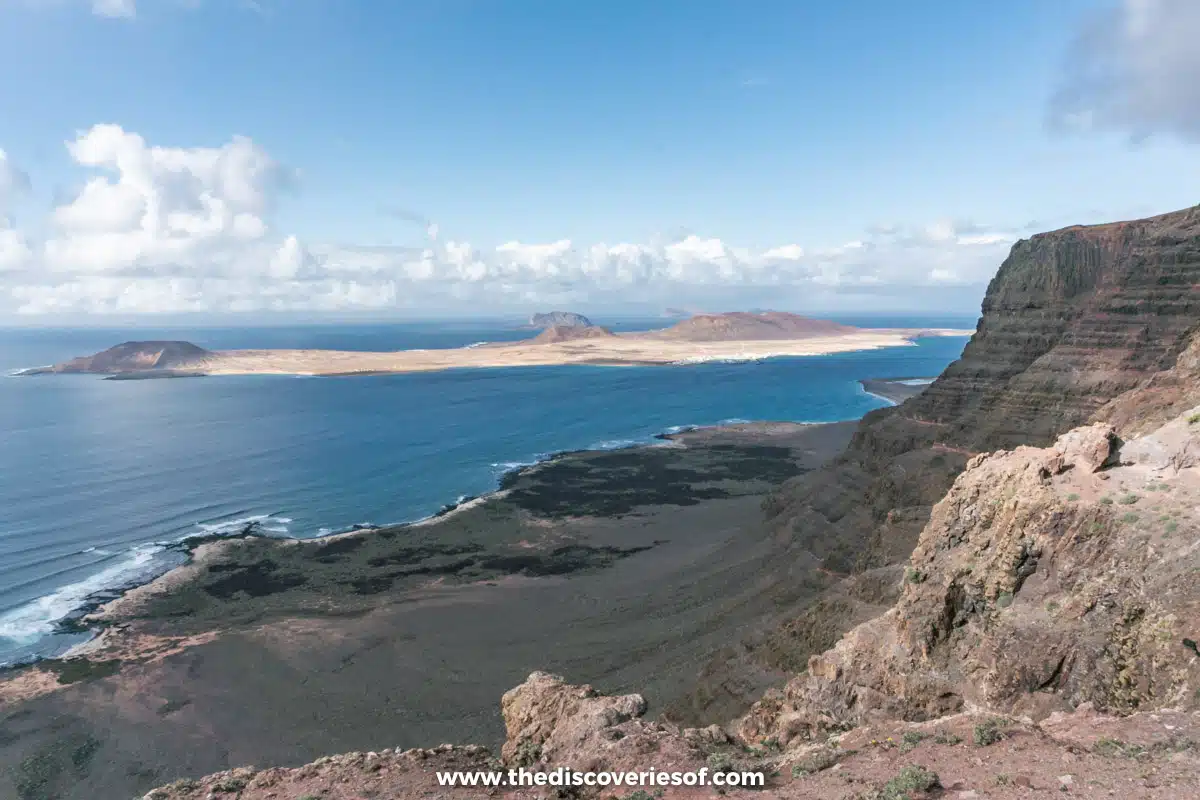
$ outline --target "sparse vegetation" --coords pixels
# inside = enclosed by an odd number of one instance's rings
[[[515,756],[515,762],[517,767],[529,767],[538,761],[541,756],[541,746],[536,744],[530,739],[526,738],[519,743]]]
[[[1195,413],[1188,416],[1187,419],[1188,424],[1192,425],[1200,423],[1200,413]]]
[[[718,752],[709,755],[706,762],[709,768],[715,772],[727,773],[739,770],[739,765],[729,752]]]
[[[120,659],[93,661],[86,658],[76,658],[72,659],[52,659],[43,661],[42,666],[56,673],[59,684],[68,684],[88,680],[93,680],[108,677],[117,673],[121,664]]]
[[[240,792],[248,786],[246,779],[235,777],[229,777],[217,782],[213,787],[213,792],[232,793]]]
[[[1050,613],[1055,613],[1060,607],[1059,602],[1052,600],[1050,600],[1045,603],[1045,610]]]
[[[952,733],[943,732],[934,736],[934,741],[938,744],[954,746],[962,743],[963,739],[959,736]]]
[[[819,749],[797,761],[791,766],[791,773],[793,777],[802,777],[820,772],[834,766],[847,753],[836,749]]]
[[[1013,603],[1014,595],[1010,592],[1003,592],[998,595],[996,602],[997,607],[1002,609],[1008,607]]]
[[[1006,773],[999,773],[995,776],[996,784],[1002,786],[1006,786],[1011,784],[1012,780],[1010,775]]]
[[[1072,492],[1067,495],[1067,500],[1072,502],[1080,500],[1080,494]]]
[[[1100,503],[1103,505],[1112,505],[1114,501],[1111,496],[1106,496],[1100,499]]]
[[[906,731],[903,735],[899,749],[901,753],[906,753],[916,748],[924,739],[928,738],[927,735],[919,731]]]
[[[1105,737],[1098,740],[1093,747],[1093,752],[1099,755],[1109,757],[1118,756],[1130,758],[1139,758],[1147,754],[1146,749],[1139,745],[1127,743],[1117,739]]]
[[[911,800],[915,797],[925,794],[940,786],[940,779],[936,773],[920,765],[910,765],[904,767],[897,776],[889,781],[877,794],[878,800]]]
[[[1006,737],[1007,720],[996,717],[992,717],[975,725],[973,732],[974,743],[978,746],[987,746],[997,743]]]
[[[1133,493],[1129,493],[1121,497],[1120,502],[1123,505],[1132,505],[1137,503],[1140,499],[1139,495]]]
[[[905,578],[906,582],[914,584],[921,584],[927,579],[927,575],[916,569],[911,567],[906,571]]]

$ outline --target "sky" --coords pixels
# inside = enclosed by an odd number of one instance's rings
[[[559,308],[592,311],[770,307],[811,313],[865,311],[976,312],[987,282],[1017,239],[1061,226],[1147,216],[1196,204],[1200,156],[1200,5],[1190,0],[1008,0],[1004,3],[757,0],[0,0],[0,323],[219,313],[393,316],[514,312]]]

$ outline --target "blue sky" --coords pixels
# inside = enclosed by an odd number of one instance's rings
[[[969,311],[1013,239],[1044,228],[1146,215],[1195,203],[1198,165],[1192,116],[1131,98],[1140,89],[1179,79],[1177,102],[1193,103],[1196,60],[1172,44],[1179,31],[1200,37],[1200,19],[1183,0],[1010,0],[1004,3],[645,0],[412,0],[401,2],[354,0],[0,0],[0,143],[8,165],[8,191],[0,174],[0,216],[9,218],[9,270],[0,267],[0,313],[257,309],[402,311],[424,305],[538,306],[551,303],[710,305],[721,297],[847,308],[920,305],[932,286]],[[239,135],[254,152],[253,197],[225,198],[204,164]],[[143,192],[127,214],[106,221],[61,211],[95,178]],[[203,238],[179,247],[166,214],[153,226],[144,216],[166,206],[207,214]],[[128,136],[86,165],[67,148],[104,122]],[[1096,90],[1078,62],[1112,57],[1108,36],[1127,57],[1098,67],[1130,79]],[[121,171],[156,146],[194,153],[194,163]],[[238,212],[254,216],[254,233],[228,237]],[[159,185],[182,170],[194,179],[187,190]],[[1173,54],[1147,66],[1143,52]],[[260,305],[235,298],[267,293]],[[436,222],[435,239],[417,219]]]

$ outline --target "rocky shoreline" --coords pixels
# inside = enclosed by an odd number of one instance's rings
[[[0,673],[0,780],[31,757],[57,759],[71,741],[97,742],[95,762],[63,797],[88,796],[83,784],[121,797],[169,780],[247,762],[299,764],[326,752],[366,748],[379,739],[414,746],[464,730],[472,741],[495,743],[502,737],[494,696],[537,667],[584,676],[611,691],[638,686],[660,711],[689,690],[699,664],[744,626],[775,612],[788,597],[809,596],[829,580],[815,573],[795,583],[797,565],[778,559],[778,545],[752,523],[765,494],[778,483],[819,466],[843,448],[855,424],[754,423],[665,434],[654,446],[563,454],[507,474],[495,494],[467,500],[419,523],[346,532],[314,540],[282,540],[251,535],[193,541],[190,562],[103,605],[78,623],[100,627],[101,635],[65,658]],[[259,722],[247,729],[240,707],[254,707]],[[152,768],[154,777],[124,774]]]

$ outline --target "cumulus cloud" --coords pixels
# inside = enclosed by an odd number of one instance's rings
[[[1062,84],[1053,97],[1050,112],[1053,125],[1076,130],[1118,130],[1139,138],[1161,133],[1175,134],[1189,140],[1200,140],[1200,3],[1193,0],[1120,0],[1084,25],[1072,49]]]
[[[385,213],[420,224],[427,234],[420,247],[333,245],[309,242],[272,226],[272,212],[291,174],[250,138],[236,137],[218,147],[157,147],[118,125],[96,125],[65,144],[67,155],[90,175],[49,213],[37,241],[11,226],[0,226],[0,314],[270,311],[381,311],[424,307],[490,309],[556,302],[674,304],[709,297],[735,304],[738,293],[753,292],[781,303],[803,303],[814,292],[868,292],[982,284],[992,274],[1015,234],[948,219],[923,226],[877,225],[857,240],[832,247],[807,247],[791,242],[763,248],[747,248],[691,233],[652,243],[509,242],[485,249],[440,233],[436,224],[419,214],[389,208]],[[29,185],[25,174],[0,153],[0,211]]]

